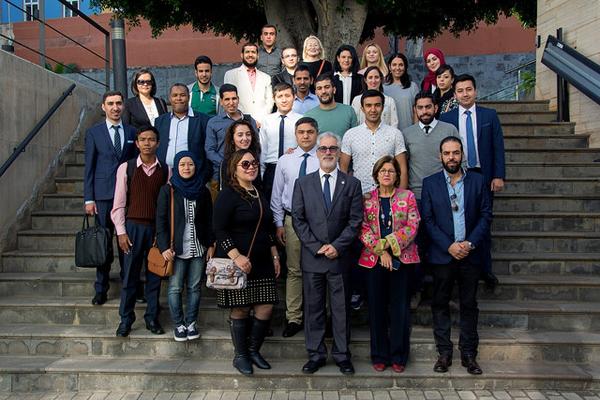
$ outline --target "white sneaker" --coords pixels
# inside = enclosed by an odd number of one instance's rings
[[[190,340],[198,339],[200,336],[200,335],[196,327],[196,322],[192,322],[187,328],[187,339]]]

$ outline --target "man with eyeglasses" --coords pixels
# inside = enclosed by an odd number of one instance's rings
[[[297,50],[293,47],[287,47],[283,49],[281,57],[281,61],[284,67],[282,71],[272,77],[272,85],[274,88],[276,84],[281,83],[286,83],[293,86],[294,82],[293,83],[294,72],[298,64],[298,59]]]
[[[478,319],[477,292],[479,277],[485,261],[485,249],[481,246],[490,231],[492,213],[488,187],[485,183],[483,175],[462,169],[463,146],[459,137],[450,136],[442,140],[439,147],[443,170],[424,179],[421,196],[422,208],[421,217],[431,241],[427,253],[433,276],[433,297],[432,301],[433,329],[438,354],[438,358],[434,366],[434,371],[440,373],[447,372],[452,363],[453,344],[450,338],[451,329],[450,300],[454,284],[458,283],[460,306],[460,325],[459,348],[461,352],[461,363],[468,373],[474,375],[482,374],[482,370],[476,360],[479,339],[477,331],[477,323]]]
[[[354,244],[362,222],[362,193],[360,181],[338,169],[340,138],[331,132],[324,132],[317,138],[317,156],[319,160],[319,170],[298,179],[294,187],[291,210],[293,227],[301,243],[301,260],[304,306],[305,342],[309,360],[302,368],[303,373],[310,374],[314,373],[326,364],[327,350],[324,340],[326,327],[326,297],[328,292],[332,319],[333,346],[332,357],[342,374],[351,375],[355,371],[350,358],[349,341],[350,337],[349,288],[348,280],[349,270],[353,265],[349,255],[350,247]]]

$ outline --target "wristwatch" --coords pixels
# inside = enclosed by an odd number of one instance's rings
[[[475,247],[472,242],[468,241],[470,242],[467,242],[469,246],[470,250],[474,250],[475,248]]]

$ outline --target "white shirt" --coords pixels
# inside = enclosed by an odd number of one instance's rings
[[[338,170],[337,167],[331,172],[326,172],[319,168],[319,173],[322,191],[324,191],[324,185],[326,180],[324,176],[325,174],[329,174],[330,175],[329,180],[331,199],[332,201],[334,195],[336,184],[338,174]]]
[[[114,124],[107,119],[105,120],[109,135],[109,136],[114,148],[114,129],[112,128]],[[124,141],[124,131],[122,121],[120,120],[115,126],[119,126],[119,134],[121,141],[121,150],[123,149]]]
[[[306,153],[298,146],[292,154],[284,154],[279,160],[276,168],[270,205],[273,215],[274,221],[277,227],[282,227],[286,211],[290,213],[292,204],[293,190],[296,179],[298,179],[301,165],[304,159],[304,154],[308,154],[306,171],[307,175],[319,169],[319,161],[316,154],[316,146]]]
[[[363,194],[369,192],[377,186],[372,176],[372,169],[376,162],[382,157],[386,155],[394,157],[402,153],[406,152],[404,138],[400,130],[396,128],[383,123],[382,122],[374,133],[364,123],[347,131],[343,138],[341,151],[347,155],[351,156],[354,170],[353,175],[361,181]]]
[[[438,120],[434,118],[430,124],[428,125],[430,128],[428,132],[425,134],[429,134],[434,129],[438,122]],[[424,127],[427,126],[420,121],[418,123],[420,128],[425,132],[425,131]]]
[[[470,109],[466,109],[459,104],[458,113],[459,117],[458,120],[459,126],[458,130],[463,144],[464,160],[468,160],[468,150],[467,139],[466,122],[467,116],[464,111],[471,111],[471,115],[475,147],[477,151],[476,157],[477,161],[476,167],[480,167],[480,162],[478,152],[477,124],[476,110],[476,106],[474,104]]]
[[[261,149],[261,169],[264,174],[265,163],[277,163],[279,156],[279,129],[282,113],[276,112],[270,114],[265,117],[260,128],[259,134]],[[295,124],[298,119],[302,118],[301,114],[291,111],[284,117],[284,143],[283,147],[284,153],[290,148],[295,148],[297,145],[295,134]]]
[[[343,101],[342,99],[343,104],[350,105],[351,103],[352,77],[352,73],[351,73],[347,76],[342,75],[340,72],[335,72],[337,73],[333,74],[338,76],[342,84],[343,90]]]
[[[181,151],[185,151],[189,150],[188,145],[189,116],[193,116],[193,110],[190,108],[187,115],[180,119],[173,113],[171,113],[170,129],[169,134],[169,141],[166,156],[166,163],[168,166],[173,167],[174,158],[177,153]]]
[[[143,105],[151,125],[154,126],[154,122],[155,120],[159,115],[157,108],[156,103],[153,99],[148,106],[142,102]]]

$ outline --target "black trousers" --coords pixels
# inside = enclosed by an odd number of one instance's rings
[[[369,317],[371,359],[373,364],[378,363],[389,365],[393,363],[405,366],[408,360],[410,347],[410,298],[409,283],[411,271],[415,266],[402,264],[398,270],[392,271],[387,270],[378,263],[373,268],[365,269]]]
[[[479,340],[477,329],[479,311],[476,298],[479,278],[482,266],[466,261],[455,260],[448,264],[442,265],[432,265],[433,282],[434,290],[432,302],[433,328],[436,345],[439,354],[452,356],[453,344],[450,338],[451,332],[451,320],[449,304],[455,281],[458,285],[460,305],[460,326],[459,347],[462,356],[471,355],[476,357]]]
[[[266,163],[265,166],[265,170],[263,176],[263,192],[268,202],[267,204],[270,204],[273,186],[276,167],[277,163]]]
[[[98,213],[98,220],[100,225],[110,230],[111,234],[110,241],[111,248],[112,249],[114,230],[114,226],[110,216],[110,213],[113,206],[113,199],[109,200],[97,200],[96,205]],[[111,254],[106,264],[97,267],[96,272],[95,291],[99,294],[106,294],[109,289],[109,279],[111,266],[113,259],[111,249]],[[117,245],[118,251],[118,255],[121,271],[121,276],[122,278],[123,258],[123,253]]]

